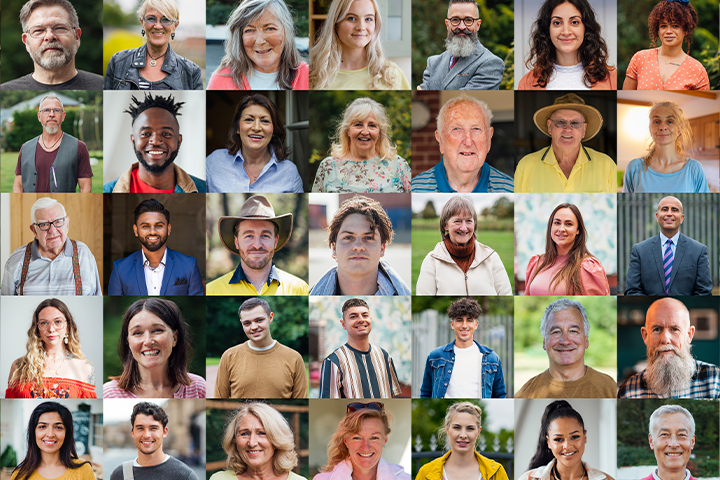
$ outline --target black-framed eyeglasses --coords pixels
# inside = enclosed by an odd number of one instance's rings
[[[453,27],[455,27],[459,26],[462,21],[466,26],[470,27],[477,21],[481,19],[479,18],[467,17],[463,18],[457,17],[454,17],[447,19]]]
[[[54,326],[56,330],[59,330],[63,328],[67,321],[65,320],[58,320],[60,319],[49,322],[45,320],[38,323],[38,328],[41,330],[45,331],[49,329],[50,325]]]
[[[36,39],[44,37],[49,28],[55,36],[67,36],[73,31],[73,27],[69,25],[65,24],[55,24],[53,25],[43,25],[33,26],[29,28],[26,32],[27,34]]]
[[[146,24],[151,26],[155,25],[158,21],[157,17],[153,15],[150,15],[143,18],[143,20]],[[169,27],[176,21],[164,16],[159,19],[160,24],[165,27]]]
[[[346,414],[347,414],[363,409],[367,409],[379,411],[384,413],[384,404],[380,402],[370,402],[366,403],[360,402],[354,402],[347,405],[347,409]]]
[[[45,115],[49,115],[51,113],[55,113],[53,114],[57,115],[61,114],[64,110],[59,108],[47,108],[40,110],[41,111],[39,112]]]
[[[66,222],[67,216],[65,216],[52,221],[53,222],[48,222],[32,223],[36,226],[42,231],[47,231],[50,229],[51,225],[58,229],[64,226]]]
[[[569,126],[571,128],[576,130],[581,128],[587,122],[573,121],[569,122],[565,120],[556,120],[550,119],[556,128],[560,129],[564,129]]]

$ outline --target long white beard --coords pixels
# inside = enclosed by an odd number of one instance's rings
[[[470,36],[458,36],[449,31],[445,44],[446,50],[455,57],[469,57],[475,50],[479,41],[476,35]]]
[[[647,350],[647,355],[649,363],[645,371],[645,379],[652,391],[658,395],[670,397],[688,388],[695,373],[696,369],[696,363],[690,351],[692,346],[688,343],[684,348],[680,349],[671,345],[666,345],[655,350],[651,351],[651,346]],[[671,349],[676,355],[660,355],[662,351],[670,351]]]

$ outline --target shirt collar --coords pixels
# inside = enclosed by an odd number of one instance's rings
[[[674,245],[677,246],[680,232],[679,231],[672,237],[666,237],[662,232],[661,230],[660,234],[661,246],[665,246],[666,243],[668,239],[671,239]]]
[[[143,250],[141,248],[142,261],[143,266],[149,266],[149,261],[145,255]],[[167,248],[165,248],[165,251],[162,258],[160,262],[161,265],[165,266],[166,262],[167,252]]]
[[[243,282],[243,281],[249,284],[251,283],[247,279],[242,267],[242,261],[235,270],[235,271],[228,284],[235,284]],[[267,283],[268,288],[274,279],[281,285],[281,280],[278,269],[276,267],[273,262],[268,278]]]
[[[656,480],[661,480],[657,473],[658,473],[658,469],[656,468],[652,473],[653,479]],[[686,470],[684,480],[689,480],[690,476],[690,472],[687,468]]]
[[[457,193],[449,184],[444,166],[444,159],[434,167],[437,187],[440,192],[449,193]],[[489,182],[490,172],[491,168],[486,161],[481,168],[479,179],[472,192],[473,193],[487,193]]]
[[[541,158],[541,161],[547,164],[552,165],[556,165],[558,163],[551,144],[546,150]],[[576,160],[575,165],[579,166],[591,161],[590,155],[585,146],[581,144],[581,149]]]
[[[264,170],[268,167],[274,164],[277,164],[277,159],[276,157],[273,149],[269,149],[269,150],[271,154],[271,158],[267,165],[262,169]],[[234,161],[239,161],[243,163],[244,165],[245,160],[243,155],[241,149],[238,149],[238,152],[236,153]]]
[[[375,295],[396,295],[397,293],[389,276],[381,261],[378,266],[378,290]],[[339,275],[336,268],[335,275],[335,288],[334,295],[343,295],[340,288],[339,279]]]
[[[31,259],[36,260],[40,258],[47,258],[42,256],[39,252],[39,246],[37,238],[35,238],[32,243],[31,248]],[[73,253],[72,243],[66,236],[66,241],[61,254],[67,257],[72,257]]]

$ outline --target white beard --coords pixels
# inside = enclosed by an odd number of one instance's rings
[[[62,49],[62,52],[55,51],[46,53],[43,51],[30,49],[30,54],[35,63],[47,70],[54,70],[64,66],[74,59],[77,52],[77,43],[74,42],[72,47],[69,49],[65,48],[59,41],[55,41],[43,46],[44,49],[53,48],[57,48]]]
[[[479,42],[479,41],[476,35],[472,36],[458,36],[449,31],[445,44],[446,50],[455,57],[467,57],[473,54]]]
[[[681,349],[668,344],[653,351],[648,347],[647,355],[649,363],[645,371],[645,379],[648,385],[653,392],[662,396],[671,397],[688,388],[696,371],[696,366],[695,361],[690,351],[692,346],[688,343]],[[663,349],[675,351],[675,355],[659,356]]]

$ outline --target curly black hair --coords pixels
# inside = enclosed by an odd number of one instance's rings
[[[685,39],[688,45],[688,55],[692,41],[692,34],[698,23],[698,16],[694,8],[691,4],[683,4],[677,1],[671,1],[663,0],[654,7],[649,16],[648,20],[649,34],[651,41],[651,48],[657,47],[657,43],[659,36],[659,29],[661,22],[665,21],[671,23],[676,23],[682,27]]]
[[[185,102],[176,102],[172,95],[165,97],[157,95],[153,98],[152,94],[148,93],[142,102],[138,101],[135,96],[131,96],[132,102],[136,105],[128,107],[129,108],[122,113],[127,113],[131,115],[133,125],[138,116],[148,109],[153,108],[161,108],[166,110],[172,114],[175,119],[180,115],[179,111]]]

